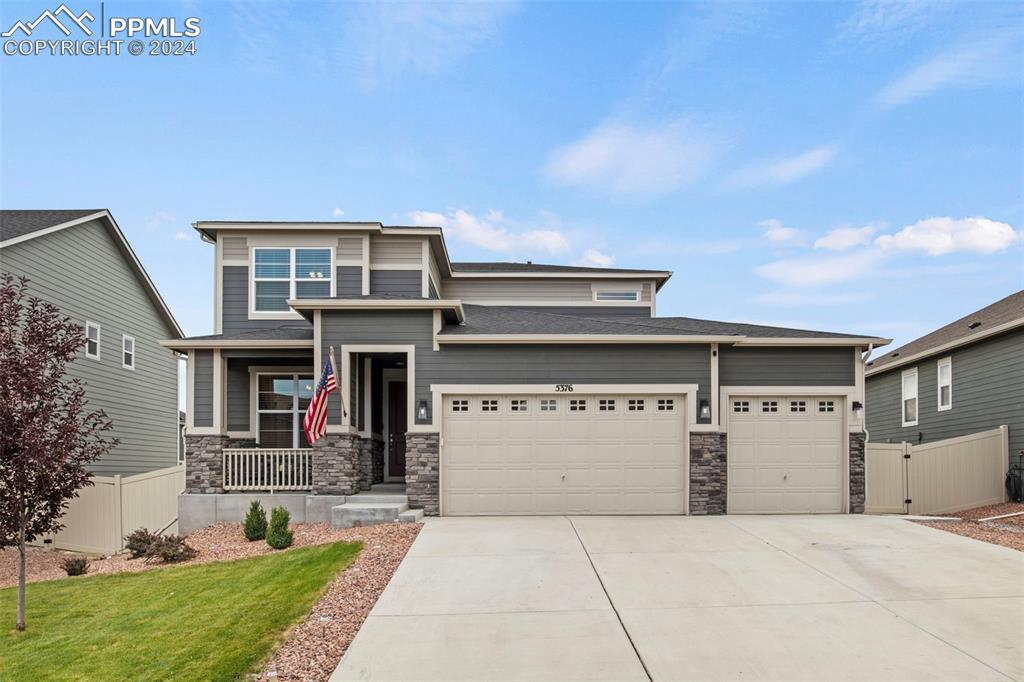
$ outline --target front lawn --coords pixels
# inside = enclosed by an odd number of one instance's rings
[[[29,584],[27,590],[27,631],[15,632],[16,588],[0,590],[0,616],[7,621],[0,628],[0,680],[81,679],[127,680],[190,679],[215,680],[241,679],[271,654],[289,627],[302,619],[338,572],[348,566],[360,551],[361,543],[351,542],[302,548],[251,559],[122,574],[78,578]]]

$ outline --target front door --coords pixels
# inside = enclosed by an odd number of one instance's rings
[[[407,428],[407,386],[405,382],[390,382],[388,392],[388,477],[403,478],[405,475],[406,455],[406,443],[405,436]]]

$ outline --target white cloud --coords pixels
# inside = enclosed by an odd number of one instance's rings
[[[786,185],[823,169],[834,161],[839,151],[837,145],[822,145],[796,155],[768,161],[754,162],[738,169],[728,178],[726,185],[733,188],[772,186]]]
[[[576,264],[581,266],[594,267],[611,267],[614,263],[614,258],[606,254],[595,249],[586,249],[583,254]]]
[[[143,227],[148,231],[154,232],[173,225],[176,221],[175,215],[169,212],[158,212],[143,218]]]
[[[870,43],[902,39],[916,33],[934,20],[941,10],[953,4],[931,0],[917,0],[910,2],[903,0],[865,0],[840,28],[839,40],[855,40]]]
[[[845,250],[854,247],[868,245],[877,228],[871,225],[858,228],[852,227],[844,227],[835,229],[814,242],[814,249]]]
[[[702,177],[714,163],[718,155],[719,144],[711,134],[700,131],[684,120],[646,127],[620,121],[609,120],[601,124],[581,139],[556,150],[551,154],[544,170],[546,177],[555,183],[607,191],[618,195],[643,198],[667,194]]]
[[[942,89],[952,87],[974,87],[992,84],[1005,80],[1009,82],[1018,78],[1019,69],[1017,63],[1020,46],[1020,37],[1005,30],[987,33],[981,37],[963,42],[918,64],[880,90],[875,98],[882,107],[889,108],[904,104]]]
[[[906,227],[892,235],[882,235],[876,239],[876,244],[884,250],[919,250],[933,256],[959,252],[971,252],[981,254],[989,254],[1004,250],[1022,236],[1008,224],[980,217],[957,219],[946,217],[937,217],[919,221]]]
[[[862,250],[839,256],[820,257],[816,256],[782,259],[759,266],[754,270],[759,276],[789,287],[814,287],[839,283],[861,278],[871,272],[882,256],[877,250]]]
[[[335,207],[331,212],[332,216],[337,217],[341,217],[344,215],[345,211],[339,207]]]
[[[414,225],[440,226],[445,230],[446,236],[466,242],[490,251],[507,254],[529,253],[542,252],[548,254],[559,254],[568,252],[570,248],[569,241],[561,231],[556,229],[519,229],[501,213],[497,211],[490,211],[481,217],[461,209],[457,209],[444,213],[421,211],[414,211],[410,215]]]
[[[185,231],[179,230],[174,234],[174,240],[179,241],[192,241],[193,236]]]
[[[364,85],[373,86],[382,81],[389,81],[407,72],[426,74],[436,74],[449,65],[493,41],[500,23],[517,8],[514,2],[436,2],[424,3],[384,2],[359,4],[346,41],[355,62],[355,75]]]
[[[759,222],[757,225],[763,229],[766,238],[770,241],[776,243],[793,243],[799,241],[800,235],[800,231],[795,228],[787,227],[778,219],[770,218]]]

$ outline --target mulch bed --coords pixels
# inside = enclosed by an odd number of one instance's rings
[[[1011,548],[1020,551],[1024,551],[1024,515],[990,521],[981,522],[980,519],[1005,514],[1024,512],[1024,503],[1004,503],[995,505],[990,505],[962,511],[953,514],[943,515],[961,519],[957,521],[917,521],[924,525],[986,542]]]

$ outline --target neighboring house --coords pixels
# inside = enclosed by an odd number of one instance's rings
[[[1020,291],[866,363],[867,390],[866,415],[868,432],[872,442],[895,442],[926,443],[1008,426],[1009,452],[1014,455],[1024,449],[1024,291]]]
[[[83,210],[0,210],[0,272],[29,277],[29,293],[58,307],[62,314],[81,324],[88,341],[68,370],[68,375],[84,380],[89,408],[102,408],[114,425],[110,435],[120,439],[120,444],[90,467],[94,473],[105,476],[138,474],[176,465],[177,454],[178,385],[176,357],[159,343],[183,334],[110,213],[102,209]]]
[[[215,249],[215,334],[164,343],[188,356],[186,491],[179,506],[183,529],[240,517],[245,498],[231,492],[273,490],[301,519],[326,520],[333,505],[382,481],[403,484],[409,504],[433,515],[510,514],[696,514],[734,512],[860,512],[863,507],[863,351],[889,342],[882,338],[655,315],[656,299],[672,272],[509,263],[452,263],[440,228],[383,226],[379,223],[198,222],[194,227]],[[309,448],[301,426],[305,406],[332,346],[336,354],[341,389],[331,395],[327,436]]]

